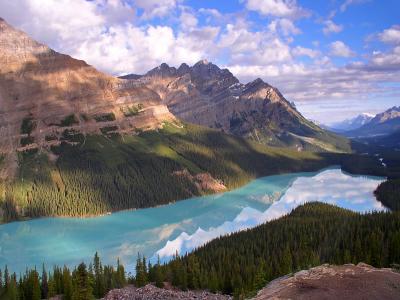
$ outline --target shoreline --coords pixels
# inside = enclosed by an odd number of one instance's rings
[[[333,164],[329,166],[320,168],[313,170],[304,171],[286,172],[277,173],[264,176],[256,177],[252,178],[242,185],[234,188],[227,188],[224,192],[210,193],[206,193],[201,195],[193,196],[189,198],[182,199],[178,199],[165,204],[161,204],[154,206],[145,207],[139,208],[130,208],[112,211],[107,212],[99,214],[90,214],[82,216],[54,215],[56,216],[43,216],[32,218],[27,217],[19,220],[14,220],[10,222],[0,222],[0,228],[4,225],[15,223],[20,223],[38,220],[47,219],[90,219],[106,217],[117,213],[140,210],[156,208],[173,204],[177,202],[183,201],[194,198],[206,196],[217,195],[232,191],[245,186],[251,182],[251,181],[267,177],[292,174],[307,173],[320,172],[325,170],[338,168],[344,173],[349,175],[356,176],[370,176],[378,178],[383,178],[387,180],[386,176],[360,174],[356,173],[351,173],[344,170],[342,165]]]

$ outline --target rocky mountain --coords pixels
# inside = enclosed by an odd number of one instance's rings
[[[358,129],[359,128],[371,121],[371,120],[376,116],[368,113],[363,113],[353,118],[347,119],[343,121],[335,123],[328,127],[333,131],[336,132],[340,132]]]
[[[33,40],[23,32],[17,30],[0,18],[0,154],[6,154],[6,163],[2,170],[3,177],[15,172],[16,164],[16,151],[38,148],[48,148],[53,145],[58,144],[66,129],[83,133],[101,133],[103,128],[114,131],[125,132],[131,132],[137,129],[154,128],[160,126],[162,121],[175,119],[156,92],[137,82],[130,82],[110,76],[100,72],[85,62],[57,52],[44,45]]]
[[[377,115],[364,125],[357,129],[345,132],[345,135],[351,137],[369,137],[381,135],[388,135],[400,130],[400,106],[395,106]]]
[[[346,142],[337,136],[322,129],[306,119],[298,112],[293,104],[286,100],[279,90],[260,79],[255,80],[246,84],[241,83],[229,70],[220,68],[213,63],[203,60],[190,67],[186,64],[182,64],[179,68],[171,67],[165,63],[141,76],[133,74],[120,77],[128,81],[145,82],[145,86],[154,91],[159,95],[163,102],[175,116],[186,121],[255,140],[260,143],[277,146],[289,146],[299,149],[313,149],[335,151],[346,149]]]
[[[142,76],[132,76],[128,79],[116,78],[100,72],[85,62],[57,52],[27,36],[0,19],[0,222],[45,216],[80,216],[97,215],[124,209],[149,207],[204,194],[239,187],[255,177],[283,172],[312,170],[332,164],[341,157],[317,155],[313,153],[266,147],[260,143],[294,146],[298,149],[338,151],[346,150],[347,140],[329,134],[305,119],[297,111],[277,90],[260,79],[243,85],[230,73],[204,60],[191,67],[183,64],[177,69],[164,64]],[[230,135],[225,132],[253,138],[256,142]],[[188,122],[209,126],[197,126]]]

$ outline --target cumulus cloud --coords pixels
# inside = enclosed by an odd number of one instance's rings
[[[0,10],[7,21],[30,34],[34,38],[58,51],[69,54],[76,58],[83,59],[103,71],[116,75],[133,72],[143,73],[163,62],[178,65],[183,62],[193,63],[213,53],[212,47],[219,32],[219,28],[210,26],[198,27],[196,17],[188,11],[182,9],[180,30],[176,31],[170,26],[138,25],[139,19],[159,16],[163,16],[170,10],[175,8],[179,0],[151,1],[135,0],[135,7],[122,0],[98,0],[94,1],[72,0],[48,0],[44,6],[42,0],[17,0],[0,2]],[[144,10],[140,15],[135,14],[137,9]]]
[[[382,33],[378,34],[379,39],[383,42],[386,43],[396,44],[400,44],[400,25],[395,25],[388,29],[385,29]]]
[[[335,41],[330,44],[330,54],[334,56],[343,57],[350,57],[354,55],[354,53],[346,44],[341,41]]]
[[[281,18],[271,22],[268,27],[271,32],[276,32],[280,31],[284,36],[292,35],[296,35],[301,33],[301,30],[297,27],[295,25],[290,19],[285,18]]]
[[[162,17],[166,16],[166,15],[177,7],[179,0],[134,0],[135,5],[140,8],[144,10],[142,17],[146,19],[154,18],[155,17]]]
[[[342,31],[343,30],[343,26],[341,25],[335,24],[332,20],[328,20],[324,22],[323,32],[326,36],[327,35],[331,33],[338,33]]]
[[[296,46],[296,47],[292,49],[292,54],[295,56],[307,56],[311,58],[315,58],[319,56],[320,55],[320,51],[309,48],[302,47],[300,46]]]
[[[221,48],[225,48],[229,49],[233,53],[242,53],[252,51],[257,51],[258,48],[263,39],[263,32],[253,32],[248,29],[248,24],[240,20],[234,24],[227,24],[224,31],[221,35],[218,46]]]
[[[252,11],[256,11],[262,15],[269,16],[281,17],[290,18],[297,18],[309,16],[310,12],[306,10],[297,4],[296,0],[246,0],[246,8]]]
[[[203,13],[204,14],[209,15],[215,18],[219,18],[223,16],[222,15],[217,9],[204,8],[200,8],[199,11],[199,13]]]
[[[180,19],[181,25],[183,28],[184,29],[193,28],[197,26],[198,22],[197,18],[191,13],[187,12],[182,12],[181,16],[180,14]]]

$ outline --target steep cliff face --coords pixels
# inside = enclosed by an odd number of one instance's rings
[[[329,150],[343,150],[346,146],[344,140],[335,135],[325,131],[303,117],[292,104],[287,101],[278,90],[260,79],[255,80],[243,85],[228,69],[221,69],[217,66],[203,59],[191,67],[183,63],[178,69],[167,65],[163,64],[142,76],[134,75],[128,75],[121,78],[146,82],[146,86],[155,91],[173,114],[182,119],[196,124],[219,129],[226,132],[253,139],[261,143],[279,146],[291,146],[301,150],[305,148]]]
[[[158,94],[138,82],[129,82],[103,74],[83,61],[74,59],[67,55],[61,54],[35,41],[22,32],[13,28],[0,18],[0,153],[7,154],[6,161],[6,166],[12,167],[12,162],[15,158],[14,151],[28,148],[47,147],[56,142],[66,129],[87,133],[100,133],[102,128],[106,127],[115,131],[122,131],[129,132],[139,128],[153,128],[159,126],[162,121],[175,119],[163,104]]]

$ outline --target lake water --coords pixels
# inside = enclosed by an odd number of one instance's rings
[[[97,250],[104,263],[115,263],[119,257],[131,272],[138,252],[154,259],[159,255],[162,260],[168,260],[177,250],[180,254],[191,250],[218,236],[257,225],[264,222],[284,215],[300,204],[311,201],[319,201],[333,204],[360,212],[386,209],[373,197],[373,192],[383,178],[364,176],[355,176],[343,173],[339,168],[331,168],[317,172],[285,174],[260,178],[236,190],[220,194],[193,198],[163,206],[153,208],[120,212],[105,216],[85,219],[73,218],[46,218],[0,225],[0,266],[7,265],[12,271],[21,272],[27,267],[40,266],[44,263],[49,267],[55,264],[74,266],[83,261],[89,262]]]

